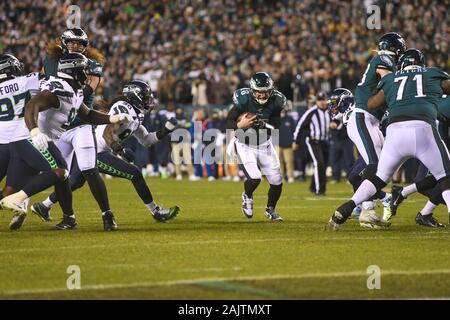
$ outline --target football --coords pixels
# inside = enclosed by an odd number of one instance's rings
[[[251,112],[244,112],[240,114],[237,119],[237,122],[241,122],[240,121],[243,117],[250,118],[254,116],[255,116],[255,114]]]

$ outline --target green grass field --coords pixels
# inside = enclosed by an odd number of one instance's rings
[[[345,183],[330,185],[327,197],[316,198],[310,194],[306,183],[285,184],[278,210],[285,221],[277,223],[268,221],[263,214],[268,186],[265,181],[255,193],[255,217],[248,221],[240,212],[242,183],[224,182],[194,182],[152,179],[147,180],[157,202],[168,206],[178,204],[182,211],[175,220],[165,224],[155,223],[127,180],[107,180],[110,199],[120,230],[112,233],[102,231],[102,221],[96,205],[86,186],[74,194],[74,201],[79,227],[76,231],[57,231],[51,229],[60,217],[60,209],[55,207],[52,223],[44,223],[31,213],[19,232],[8,231],[11,212],[0,211],[0,298],[7,299],[100,299],[104,298],[123,299],[133,298],[154,299],[315,299],[450,298],[450,230],[419,227],[414,222],[415,215],[425,202],[425,198],[419,195],[410,197],[400,209],[389,230],[365,230],[354,220],[348,221],[341,231],[332,233],[322,231],[333,209],[351,195],[351,187]],[[69,265],[79,265],[81,272],[81,290],[68,290],[66,284]],[[371,264],[381,267],[381,290],[367,289],[367,269]],[[446,208],[441,206],[434,215],[442,222],[447,223]],[[41,194],[33,200],[40,200],[47,194]]]

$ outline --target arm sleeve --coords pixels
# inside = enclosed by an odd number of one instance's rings
[[[150,147],[151,145],[155,144],[160,141],[157,137],[156,132],[154,132],[148,133],[148,132],[144,126],[140,125],[136,131],[134,131],[133,135],[135,136],[139,143],[146,147]]]
[[[312,117],[313,115],[312,109],[306,111],[300,119],[296,127],[294,132],[293,141],[298,144],[299,144],[303,133],[309,129],[309,125]]]

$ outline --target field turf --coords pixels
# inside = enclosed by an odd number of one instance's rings
[[[316,197],[308,193],[308,183],[285,184],[278,208],[284,222],[269,222],[263,214],[268,186],[264,181],[255,194],[255,217],[250,221],[240,213],[242,183],[224,182],[195,182],[152,179],[147,180],[157,202],[166,206],[177,205],[181,207],[180,215],[173,221],[163,224],[153,220],[127,180],[107,180],[108,193],[120,230],[107,233],[102,230],[102,221],[96,205],[86,186],[74,194],[74,206],[79,225],[75,231],[58,231],[51,229],[62,216],[57,206],[52,213],[53,221],[46,224],[30,213],[22,229],[17,232],[8,231],[11,212],[0,211],[0,299],[100,299],[104,298],[123,299],[133,298],[152,299],[334,299],[338,298],[361,299],[450,298],[450,229],[433,229],[416,226],[414,222],[415,215],[425,202],[425,197],[418,195],[411,196],[400,208],[389,230],[363,230],[355,220],[348,221],[340,231],[332,233],[322,230],[334,209],[351,195],[351,187],[344,183],[328,185],[327,197]],[[78,265],[81,271],[81,290],[68,290],[66,284],[69,265]],[[367,268],[376,264],[381,270],[381,289],[369,290]],[[435,215],[441,222],[448,223],[446,208],[441,205]],[[47,193],[36,196],[33,200],[41,200]]]

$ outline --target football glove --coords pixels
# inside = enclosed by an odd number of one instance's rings
[[[177,126],[178,122],[175,118],[170,118],[172,119],[167,120],[163,128],[157,132],[157,136],[158,140],[159,140],[175,130]]]
[[[40,130],[36,127],[30,131],[30,134],[33,145],[38,149],[42,151],[47,149],[48,147],[48,142],[49,138],[44,134],[40,132]]]
[[[118,156],[119,155],[125,160],[130,163],[134,161],[135,159],[135,155],[134,151],[130,148],[124,148],[118,152]]]

